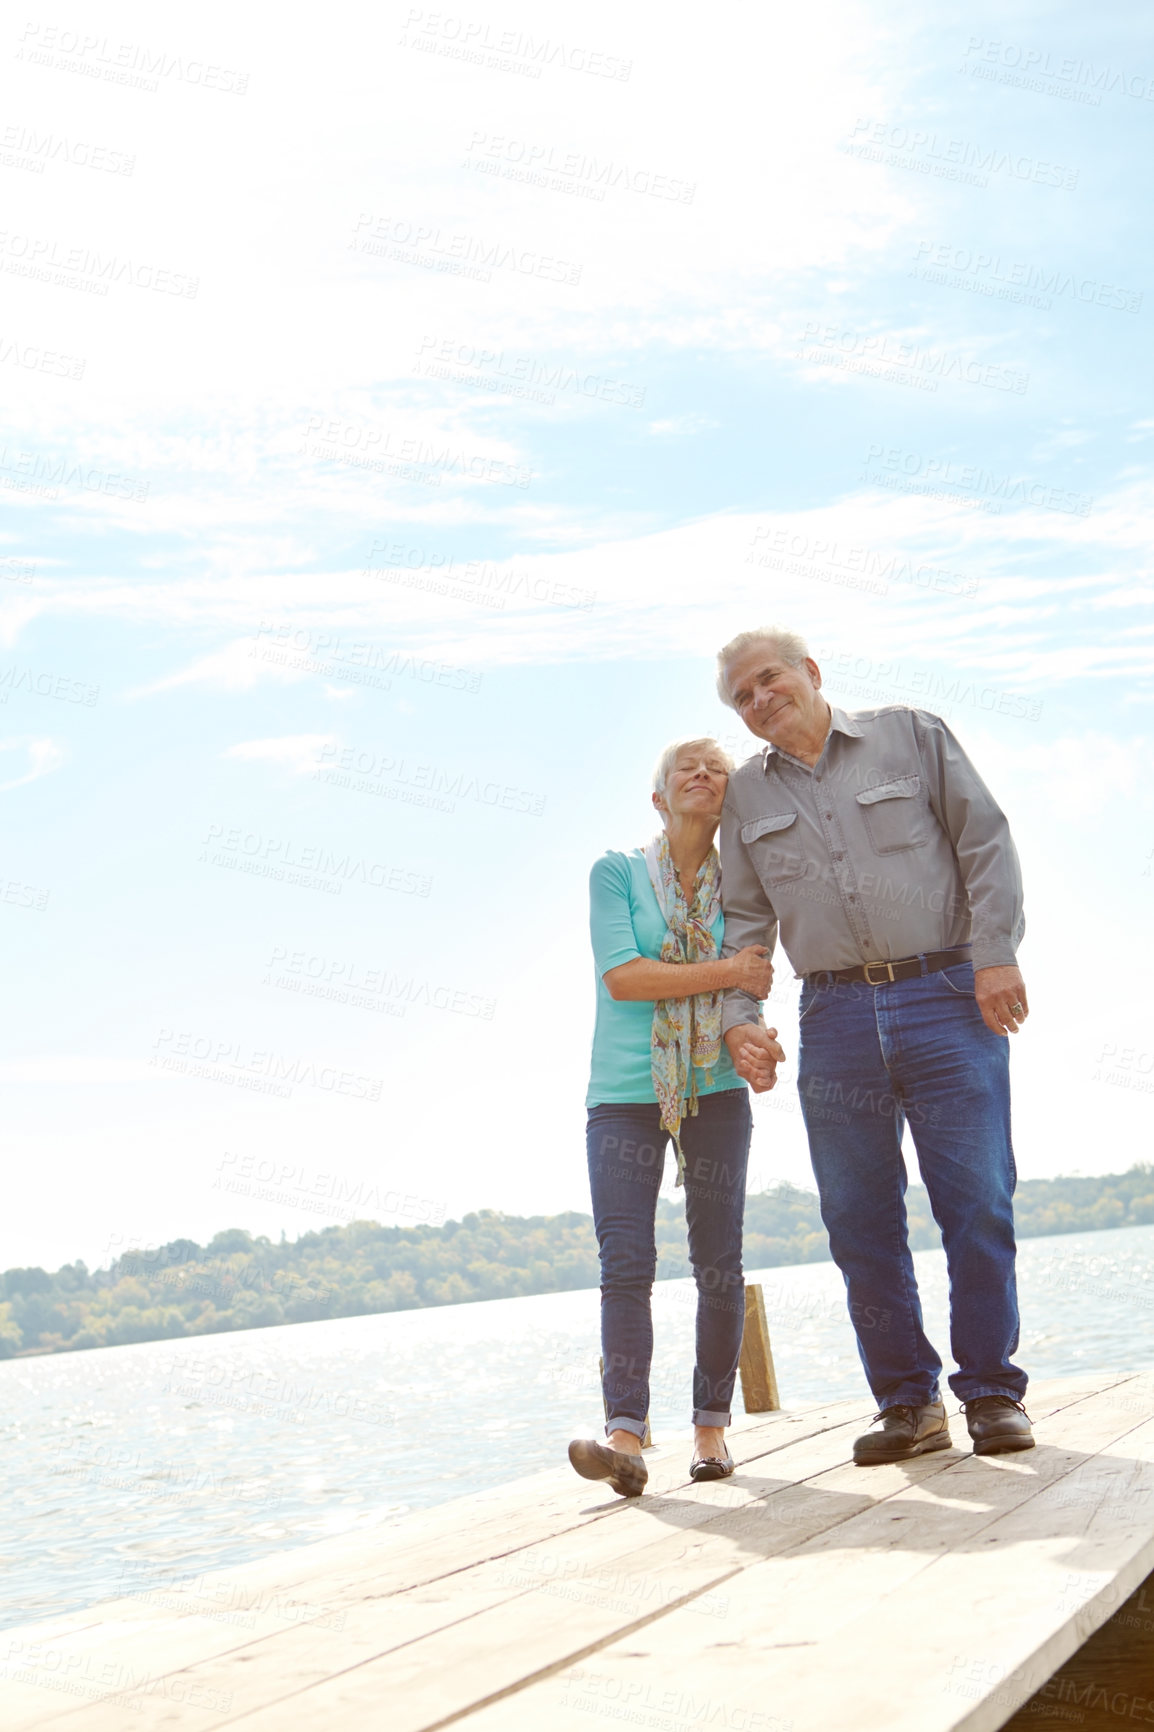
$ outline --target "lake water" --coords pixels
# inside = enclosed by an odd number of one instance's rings
[[[130,1592],[157,1591],[215,1567],[240,1563],[562,1463],[570,1436],[600,1432],[598,1293],[588,1290],[0,1362],[3,1422],[0,1476],[5,1514],[0,1625],[14,1626]],[[1154,1226],[1023,1241],[1018,1261],[1024,1334],[1018,1360],[1035,1377],[1154,1366]],[[824,1263],[747,1273],[763,1283],[783,1404],[795,1407],[859,1395],[869,1405],[836,1269]],[[656,1336],[651,1415],[655,1435],[687,1437],[695,1294],[688,1280],[659,1283],[654,1298]],[[931,1250],[914,1256],[931,1338],[947,1358],[944,1254]]]

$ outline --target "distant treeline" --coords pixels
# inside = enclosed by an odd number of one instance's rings
[[[483,1211],[440,1226],[387,1227],[363,1220],[276,1243],[236,1227],[217,1233],[206,1247],[184,1238],[154,1249],[127,1250],[107,1268],[91,1272],[78,1260],[51,1273],[39,1267],[9,1269],[0,1278],[0,1357],[69,1350],[596,1286],[599,1276],[591,1217],[574,1211],[550,1217],[518,1217]],[[1019,1237],[1046,1235],[1154,1223],[1154,1166],[1139,1163],[1124,1174],[1023,1181],[1015,1200]],[[786,1184],[748,1198],[745,1222],[745,1267],[753,1269],[820,1261],[829,1255],[814,1193]],[[682,1203],[662,1200],[657,1209],[658,1279],[682,1277],[688,1272]],[[917,1250],[941,1243],[922,1186],[908,1191],[911,1243]]]

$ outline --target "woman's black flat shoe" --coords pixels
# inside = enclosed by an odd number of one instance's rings
[[[571,1464],[579,1475],[590,1480],[607,1480],[614,1491],[622,1497],[640,1496],[647,1483],[647,1469],[641,1457],[614,1450],[591,1439],[576,1439],[569,1444],[568,1453]]]
[[[700,1482],[719,1480],[729,1477],[734,1473],[736,1465],[727,1448],[724,1459],[713,1457],[699,1458],[695,1456],[690,1463],[690,1476],[693,1481]]]

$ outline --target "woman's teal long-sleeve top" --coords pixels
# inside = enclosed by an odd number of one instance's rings
[[[604,982],[605,973],[638,957],[659,960],[667,927],[649,877],[642,848],[608,852],[595,862],[590,875],[590,927],[596,970],[596,1016],[587,1104],[656,1102],[650,1062],[653,1001],[613,999]],[[698,1094],[706,1094],[743,1086],[723,1045],[710,1082],[699,1072]],[[720,911],[711,928],[720,955],[725,923]]]

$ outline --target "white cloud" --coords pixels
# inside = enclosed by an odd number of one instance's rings
[[[653,421],[648,424],[647,430],[651,435],[667,437],[686,437],[716,429],[721,425],[717,420],[699,413],[690,413],[670,418]]]
[[[808,509],[715,514],[662,529],[607,533],[604,523],[560,551],[538,551],[484,564],[483,578],[404,568],[282,569],[129,583],[103,578],[44,579],[42,605],[46,610],[247,632],[136,691],[136,696],[191,684],[250,690],[263,680],[296,681],[326,673],[323,634],[390,645],[457,664],[507,665],[611,656],[689,653],[762,615],[790,616],[816,642],[859,642],[876,653],[956,656],[1020,681],[1059,680],[1078,672],[1100,677],[1153,666],[1144,625],[1149,618],[1148,527],[1154,489],[1145,479],[1102,498],[1088,518],[1038,508],[986,516],[957,501],[865,487]],[[292,652],[277,660],[277,645],[287,632]],[[491,597],[505,602],[501,610],[478,605]],[[437,551],[436,538],[422,536],[421,547]]]
[[[337,737],[330,734],[302,734],[239,742],[225,749],[220,755],[225,758],[253,762],[265,762],[284,767],[299,775],[311,774],[317,766],[319,754],[325,747],[337,744]]]
[[[66,760],[65,750],[56,742],[49,738],[16,739],[0,742],[0,752],[27,752],[27,767],[24,773],[6,781],[0,782],[0,792],[7,791],[23,786],[57,770]]]
[[[299,659],[277,659],[269,642],[262,643],[259,637],[247,637],[230,643],[219,650],[195,660],[181,670],[148,683],[126,694],[130,698],[149,696],[168,690],[194,685],[205,685],[233,691],[249,690],[266,681],[292,683],[308,677],[308,670]]]

